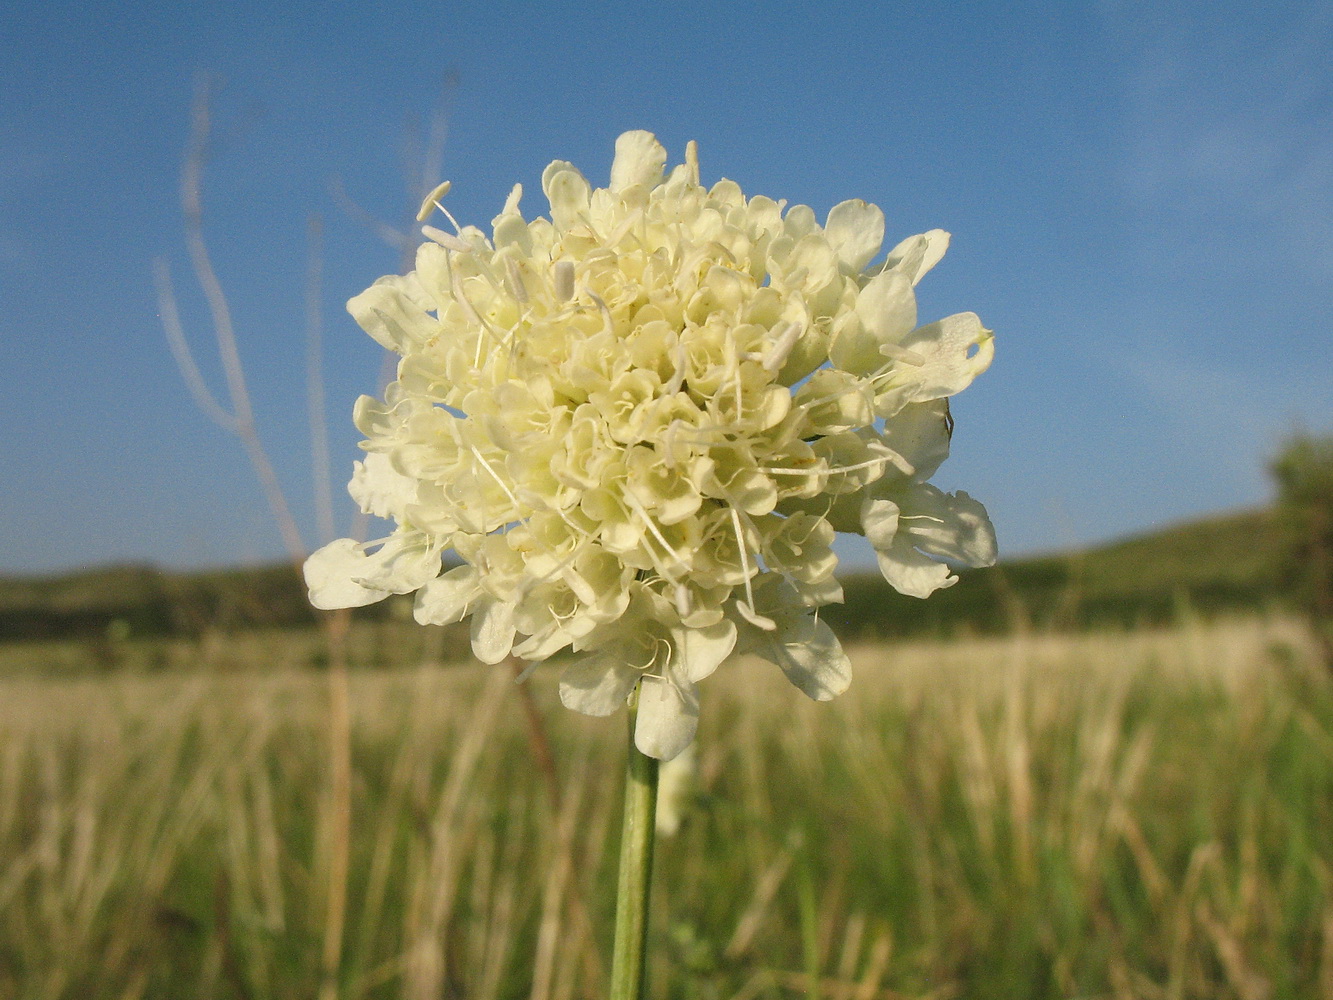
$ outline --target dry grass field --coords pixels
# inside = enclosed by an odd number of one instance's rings
[[[1333,689],[1290,621],[1252,618],[1117,634],[1024,637],[855,649],[855,685],[834,704],[809,704],[767,664],[742,664],[707,681],[695,771],[685,774],[680,832],[659,842],[649,980],[653,997],[735,1000],[813,996],[835,1000],[916,998],[1333,999]],[[315,998],[321,990],[320,954],[328,888],[328,687],[307,635],[275,634],[155,650],[156,672],[122,668],[97,676],[61,675],[58,646],[9,647],[0,674],[0,998]],[[602,996],[609,955],[623,734],[618,720],[586,720],[557,705],[554,667],[538,670],[531,691],[556,754],[554,786],[535,757],[520,693],[507,669],[448,663],[422,632],[382,628],[353,648],[357,661],[385,662],[384,648],[399,642],[397,665],[353,669],[351,865],[339,997],[570,1000]]]

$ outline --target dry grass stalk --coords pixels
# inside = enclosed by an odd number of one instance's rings
[[[213,266],[203,232],[202,179],[210,131],[210,86],[202,77],[196,89],[189,144],[182,168],[180,188],[186,239],[194,272],[207,301],[231,406],[224,406],[208,388],[185,335],[166,261],[155,263],[160,314],[174,358],[200,410],[242,442],[298,574],[307,551],[258,432],[227,298]],[[343,976],[351,815],[351,759],[346,637],[350,618],[345,611],[321,616],[329,667],[329,787],[322,820],[321,867],[327,877],[320,1000],[336,1000]],[[307,394],[317,519],[322,538],[334,536],[322,370],[322,349],[320,220],[312,215],[308,230],[310,249],[306,283],[307,347]],[[419,176],[408,177],[413,209],[439,179],[447,130],[444,100],[436,105],[421,155]],[[373,220],[335,184],[335,195],[352,214],[369,220],[377,232],[409,260],[417,241],[408,234]],[[586,966],[590,972],[598,971],[586,908],[576,887],[573,895],[576,919],[584,926]],[[534,750],[540,753],[547,744],[539,718],[531,717]],[[447,96],[454,81],[448,79],[442,92]],[[363,515],[356,531],[365,532]],[[383,881],[377,887],[382,901]]]
[[[774,857],[755,884],[754,892],[751,902],[738,921],[724,952],[725,957],[730,960],[738,960],[749,952],[768,912],[796,857],[798,846],[789,843]]]
[[[258,433],[228,300],[216,273],[204,238],[202,184],[211,126],[209,80],[201,77],[196,86],[190,136],[179,182],[186,240],[196,279],[203,290],[211,314],[213,332],[228,391],[230,408],[224,407],[206,386],[182,327],[166,261],[156,261],[159,308],[172,352],[198,406],[224,429],[238,437],[260,484],[295,570],[299,574],[307,551],[289,504]],[[350,836],[350,727],[343,639],[349,621],[345,612],[323,617],[329,664],[330,791],[326,808],[327,902],[323,954],[324,980],[320,990],[320,1000],[333,1000],[338,996],[346,902],[346,882]],[[327,472],[327,436],[323,418],[322,381],[319,370],[319,296],[320,260],[313,241],[307,283],[307,383],[316,389],[309,398],[313,450],[319,470],[319,455],[323,456],[322,471]],[[321,521],[331,524],[331,504],[320,503]],[[315,488],[317,497],[328,497],[327,475]]]
[[[945,991],[1010,996],[1000,986],[1046,976],[1032,996],[1163,997],[1325,995],[1333,964],[1332,860],[1325,837],[1330,760],[1310,725],[1333,733],[1333,692],[1275,680],[1265,649],[1288,636],[1281,623],[1209,626],[1198,633],[1032,639],[1018,685],[1002,666],[1016,655],[1003,640],[857,652],[858,698],[803,714],[750,664],[716,677],[700,737],[731,762],[762,755],[766,797],[782,824],[750,812],[746,772],[730,765],[714,771],[667,854],[660,926],[694,925],[698,965],[667,964],[693,990],[752,997],[804,989],[801,918],[788,868],[797,849],[815,889],[820,994],[850,1000]],[[0,678],[0,818],[0,994],[57,1000],[145,995],[314,996],[320,989],[325,860],[306,861],[325,763],[311,737],[326,726],[324,678],[300,672],[217,673],[236,652],[217,645],[199,673],[81,679]],[[529,941],[542,957],[541,1000],[574,1000],[599,988],[584,975],[569,890],[576,876],[600,887],[616,795],[592,777],[611,767],[616,735],[577,717],[553,719],[556,759],[581,761],[557,814],[547,809],[544,781],[526,761],[522,719],[502,713],[509,671],[455,668],[359,671],[352,676],[357,781],[374,821],[355,827],[348,901],[346,991],[364,1000],[407,996],[426,933],[440,960],[418,995],[531,996]],[[983,843],[966,787],[968,740],[995,791],[993,851]],[[1028,802],[1014,805],[1015,729],[1028,747]],[[1033,862],[1026,867],[1011,829],[1015,815],[1026,815]],[[570,874],[561,871],[557,826],[573,825]],[[1008,980],[979,978],[1014,954],[1028,956]],[[483,732],[475,732],[477,691],[493,707]],[[431,931],[431,903],[443,885],[449,899]],[[778,836],[789,825],[808,831],[805,848]],[[539,670],[534,694],[553,697],[554,678]],[[744,951],[725,952],[745,924]]]
[[[572,772],[570,784],[571,794],[567,796],[554,817],[554,824],[558,848],[549,864],[543,892],[542,908],[532,966],[532,985],[528,1000],[550,1000],[554,980],[556,960],[564,928],[563,915],[566,908],[565,895],[574,871],[573,844],[576,821],[582,807],[588,771],[585,759]],[[577,900],[584,920],[589,920],[580,895]],[[601,982],[601,971],[599,967],[593,971],[592,982]],[[569,909],[574,909],[574,900],[570,899]]]
[[[493,725],[508,681],[502,671],[491,671],[481,697],[471,712],[469,726],[452,758],[449,772],[430,826],[427,851],[408,918],[407,935],[409,959],[404,990],[408,1000],[429,1000],[442,994],[447,970],[445,939],[456,902],[459,885],[458,878],[466,858],[465,850],[480,821],[475,799],[467,800],[471,808],[464,810],[465,796]]]

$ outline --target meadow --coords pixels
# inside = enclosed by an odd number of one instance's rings
[[[833,704],[808,703],[768,664],[742,663],[707,680],[695,766],[669,775],[680,830],[659,840],[648,988],[654,998],[884,1000],[903,998],[1333,999],[1333,686],[1294,621],[1253,615],[1163,628],[858,645],[854,687]],[[588,720],[558,706],[554,666],[537,670],[526,698],[508,670],[455,661],[433,631],[386,623],[358,626],[352,648],[352,816],[346,924],[335,984],[322,980],[321,953],[329,881],[328,675],[310,666],[316,637],[291,630],[155,648],[157,671],[125,666],[101,674],[19,669],[44,646],[5,648],[0,694],[0,998],[315,998],[435,998],[565,1000],[603,995],[609,958],[623,747],[622,720]],[[535,749],[529,706],[551,744],[553,771]]]

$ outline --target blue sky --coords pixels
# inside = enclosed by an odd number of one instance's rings
[[[356,454],[351,402],[375,387],[380,355],[341,306],[399,259],[330,196],[334,177],[370,213],[398,223],[409,205],[403,165],[408,138],[447,92],[450,208],[461,220],[487,225],[516,180],[534,195],[545,163],[568,158],[604,184],[616,134],[631,127],[655,130],[678,160],[688,139],[699,140],[704,178],[732,177],[746,190],[825,210],[849,196],[883,206],[891,241],[936,226],[954,233],[950,253],[919,287],[923,319],[975,310],[998,336],[994,367],[956,401],[955,453],[935,480],[946,489],[964,488],[988,504],[1006,555],[1074,547],[1268,499],[1264,460],[1291,429],[1333,430],[1333,10],[1325,4],[1056,3],[824,4],[806,9],[739,3],[282,5],[98,5],[56,2],[11,13],[0,30],[0,410],[9,434],[0,513],[0,572],[30,572],[129,560],[180,566],[243,564],[279,556],[282,544],[239,446],[196,410],[166,348],[152,288],[153,258],[171,261],[187,326],[211,386],[222,386],[201,297],[189,279],[176,186],[196,73],[217,75],[216,140],[205,183],[206,228],[217,270],[230,297],[262,434],[310,544],[316,540],[304,388],[306,227],[312,212],[323,218],[327,387],[340,530],[352,516],[342,488]]]

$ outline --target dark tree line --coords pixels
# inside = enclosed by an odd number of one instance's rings
[[[1308,618],[1326,664],[1333,671],[1333,436],[1313,436],[1299,433],[1288,441],[1270,467],[1278,489],[1277,508],[1284,535],[1283,581],[1294,601]]]

